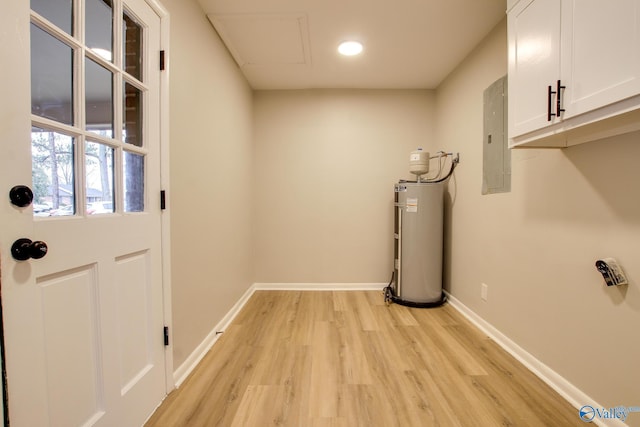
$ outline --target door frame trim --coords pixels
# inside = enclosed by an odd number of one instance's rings
[[[165,52],[164,69],[160,74],[160,174],[161,188],[170,197],[170,169],[169,154],[170,130],[169,126],[170,118],[170,82],[169,78],[170,62],[170,16],[168,10],[157,0],[144,0],[160,18],[160,48]],[[163,300],[163,310],[164,326],[169,328],[169,345],[165,346],[165,390],[167,394],[176,388],[173,373],[173,349],[171,333],[172,329],[171,251],[170,228],[170,203],[167,203],[166,208],[161,211],[161,244]]]
[[[0,269],[0,371],[1,379],[0,377],[2,394],[0,401],[0,419],[2,419],[4,426],[9,426],[8,395],[8,388],[5,351],[4,326],[2,300],[2,281],[1,266]]]

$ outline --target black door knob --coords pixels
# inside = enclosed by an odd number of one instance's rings
[[[45,242],[41,241],[31,241],[30,239],[22,238],[15,241],[11,247],[11,251],[13,258],[19,261],[24,261],[31,258],[36,259],[42,258],[47,254],[48,248]]]
[[[32,190],[28,186],[22,185],[17,185],[12,188],[9,195],[11,203],[16,206],[20,207],[24,207],[28,206],[32,203],[34,196]]]

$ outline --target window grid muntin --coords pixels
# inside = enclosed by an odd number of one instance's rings
[[[148,61],[147,39],[148,35],[147,27],[137,15],[123,5],[123,0],[113,0],[113,62],[107,61],[84,45],[85,33],[84,4],[82,0],[73,0],[73,36],[67,33],[33,10],[30,13],[30,21],[41,29],[69,46],[73,49],[73,104],[74,125],[69,125],[32,114],[31,118],[32,126],[59,131],[74,137],[75,163],[75,203],[76,215],[86,216],[86,200],[85,141],[90,140],[104,144],[114,148],[114,181],[116,206],[124,206],[124,186],[122,178],[123,168],[123,146],[127,151],[144,156],[144,210],[147,211],[147,156],[146,141],[142,141],[143,147],[126,144],[122,139],[122,90],[124,80],[142,91],[142,112],[143,122],[142,127],[143,135],[147,134],[148,86],[142,82],[146,80]],[[113,101],[114,115],[114,138],[106,138],[86,130],[85,108],[85,61],[87,57],[111,71],[114,77],[113,85],[114,89]],[[142,62],[140,70],[142,81],[123,70],[122,29],[123,15],[125,8],[129,17],[139,24],[142,32],[141,50]]]

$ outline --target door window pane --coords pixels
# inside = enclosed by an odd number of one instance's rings
[[[76,138],[47,129],[40,129],[43,123],[35,123],[32,134],[33,174],[37,205],[35,211],[38,216],[61,215],[92,214],[119,212],[143,212],[145,208],[145,171],[146,155],[120,149],[123,142],[130,151],[145,146],[144,124],[145,90],[139,88],[143,76],[145,27],[127,5],[111,0],[29,0],[33,11],[72,36],[75,40],[72,45],[53,36],[48,24],[31,23],[31,75],[32,111],[34,115],[79,128],[75,131],[63,131],[77,136],[86,132],[114,140],[108,141],[93,136]],[[75,143],[80,143],[84,158],[74,159]],[[85,200],[78,204],[74,188],[80,188]],[[79,59],[78,53],[85,50],[92,52]],[[115,52],[122,55],[118,60],[113,58]],[[114,37],[116,29],[123,38]],[[84,92],[82,99],[77,98],[78,92]],[[74,23],[83,22],[76,29]],[[107,62],[118,65],[117,69]],[[117,38],[119,46],[113,45]]]
[[[89,58],[85,58],[85,66],[86,84],[85,88],[86,98],[86,129],[90,131],[106,137],[113,137],[113,78],[112,73]]]
[[[113,13],[111,0],[86,0],[85,4],[86,12],[86,19],[85,23],[86,33],[86,43],[87,47],[106,60],[111,62],[113,59]]]
[[[73,92],[72,87],[73,71],[73,50],[68,46],[33,24],[31,24],[31,110],[33,114],[60,122],[69,125],[73,125]]]
[[[123,179],[124,185],[124,212],[140,212],[144,211],[144,156],[124,151],[124,156],[123,169],[124,175]]]
[[[142,27],[132,19],[125,9],[123,17],[123,29],[124,33],[123,38],[123,46],[124,58],[123,62],[125,71],[142,82],[141,70],[142,64]]]
[[[32,169],[34,200],[34,216],[61,216],[74,215],[75,211],[74,160],[74,138],[49,130],[32,127],[31,137],[32,143]]]
[[[137,146],[143,146],[142,123],[142,92],[131,84],[124,82],[123,93],[124,99],[123,106],[124,112],[123,117],[124,121],[123,126],[123,138],[125,143],[131,144]]]
[[[45,18],[64,31],[71,35],[72,35],[73,12],[73,0],[31,0],[30,3],[31,9]]]
[[[113,167],[114,149],[103,144],[92,142],[86,142],[85,146],[86,198],[87,214],[93,214],[110,213],[114,212],[114,183]]]

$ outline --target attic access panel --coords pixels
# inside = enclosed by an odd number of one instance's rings
[[[208,18],[240,67],[267,65],[309,65],[311,60],[309,42],[307,18],[305,14],[223,14],[217,15],[212,13]]]

